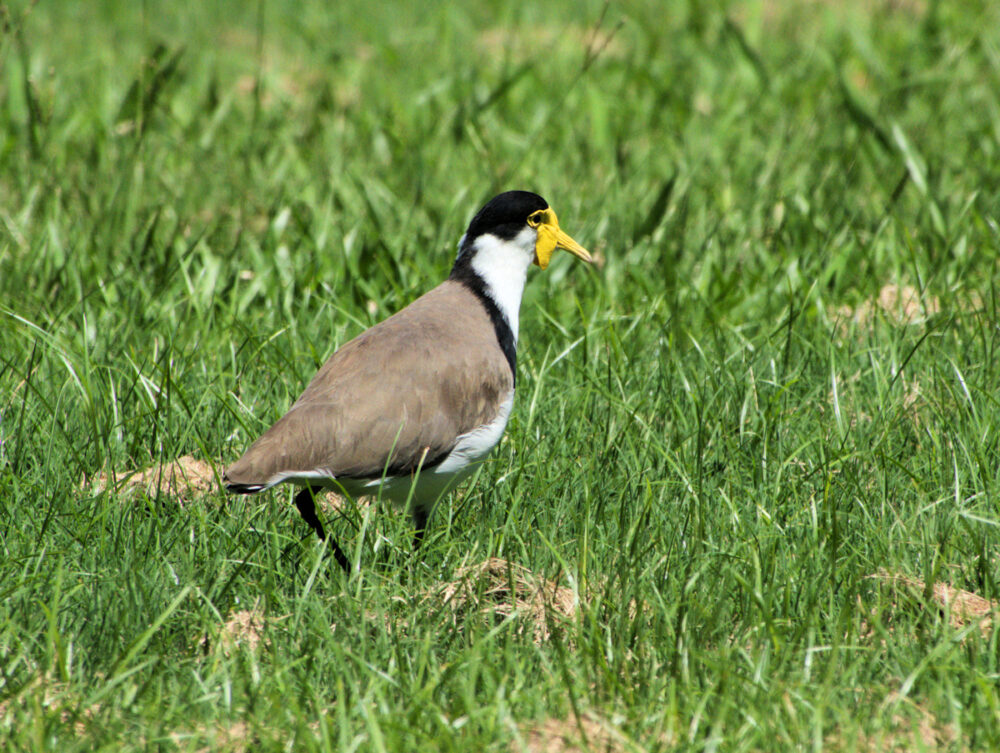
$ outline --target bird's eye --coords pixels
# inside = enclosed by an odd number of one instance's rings
[[[543,213],[539,210],[528,217],[528,224],[533,227],[537,227],[541,222],[543,218]]]

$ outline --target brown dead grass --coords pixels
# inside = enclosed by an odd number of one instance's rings
[[[838,322],[838,335],[843,338],[848,334],[852,324],[859,330],[870,331],[877,317],[881,316],[893,323],[899,325],[917,324],[942,311],[940,299],[925,292],[923,296],[914,286],[889,283],[882,286],[877,296],[863,302],[856,307],[844,305],[830,311],[830,316]]]
[[[491,617],[498,622],[513,617],[519,621],[518,633],[530,633],[538,644],[549,639],[554,624],[570,619],[577,611],[578,601],[573,590],[537,576],[523,566],[498,558],[490,558],[483,562],[459,568],[451,581],[435,587],[425,598],[440,599],[443,606],[450,608],[456,616],[474,613]]]
[[[263,641],[267,645],[267,640],[264,634],[265,626],[263,613],[258,601],[250,610],[240,610],[231,613],[219,632],[219,642],[224,653],[229,653],[237,647],[244,646],[253,652]]]
[[[983,636],[987,637],[992,633],[994,618],[1000,608],[999,603],[984,598],[972,592],[956,588],[946,583],[940,582],[934,584],[929,591],[930,600],[937,606],[942,616],[946,616],[954,629],[961,630],[972,624],[977,623]],[[901,589],[900,593],[892,598],[890,609],[901,608],[903,600],[921,602],[928,593],[927,584],[919,579],[897,573],[882,570],[868,577],[896,589]]]
[[[216,477],[212,466],[207,462],[198,460],[191,456],[184,456],[174,461],[142,470],[102,473],[92,482],[98,490],[112,488],[119,492],[136,489],[141,490],[151,497],[158,493],[182,500],[190,500],[203,495],[216,487]]]

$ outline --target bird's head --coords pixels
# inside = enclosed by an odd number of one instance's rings
[[[588,251],[560,228],[556,214],[541,196],[527,191],[508,191],[493,198],[476,214],[459,244],[459,261],[466,254],[476,252],[477,245],[498,242],[531,255],[530,261],[543,269],[547,267],[555,250],[563,249],[588,262],[593,261]]]

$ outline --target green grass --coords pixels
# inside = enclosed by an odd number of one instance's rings
[[[351,2],[119,3],[7,3],[0,50],[0,748],[7,750],[524,750],[542,724],[592,718],[619,731],[611,750],[769,751],[996,750],[1000,745],[1000,627],[972,622],[934,597],[934,583],[1000,600],[1000,6],[990,2],[613,3],[483,3],[412,10]],[[498,190],[532,188],[552,202],[564,228],[605,262],[590,269],[564,255],[531,277],[522,308],[518,401],[504,441],[476,480],[437,508],[426,548],[411,560],[409,520],[398,511],[373,507],[331,524],[363,568],[347,582],[310,542],[286,491],[233,499],[217,488],[190,501],[81,484],[102,472],[135,470],[192,453],[221,469],[280,414],[336,346],[412,300],[446,276],[457,240],[475,209]],[[434,587],[495,556],[576,591],[580,607],[538,643],[526,618],[493,619],[447,606]],[[218,632],[229,616],[257,605],[262,642],[227,645]],[[909,308],[886,306],[893,290],[913,291]],[[607,748],[593,733],[576,750]]]

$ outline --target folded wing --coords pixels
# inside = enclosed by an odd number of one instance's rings
[[[287,480],[334,478],[380,478],[388,467],[390,476],[433,465],[449,453],[461,435],[491,422],[513,386],[513,375],[496,339],[490,318],[476,296],[459,282],[447,281],[388,319],[361,334],[332,355],[285,416],[260,437],[223,475],[231,491],[257,491]]]

